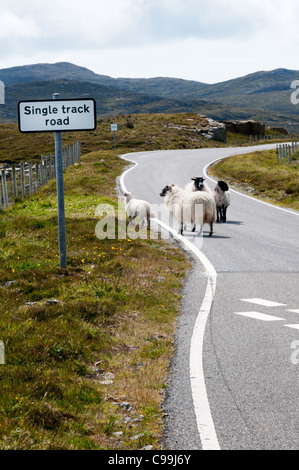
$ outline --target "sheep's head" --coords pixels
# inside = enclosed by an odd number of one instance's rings
[[[133,195],[133,194],[129,192],[125,192],[124,194],[124,198],[125,197],[127,201],[131,199],[132,199]]]
[[[191,180],[194,181],[194,186],[197,191],[202,191],[203,189],[205,179],[202,177],[192,177]]]
[[[224,192],[229,190],[229,188],[226,182],[222,181],[218,181],[218,185],[221,189],[223,192],[224,190]]]
[[[160,193],[161,198],[162,197],[165,197],[167,193],[172,191],[174,185],[173,184],[171,185],[166,185],[162,190]]]

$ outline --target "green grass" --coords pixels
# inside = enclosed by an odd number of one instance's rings
[[[116,141],[118,154],[134,151],[166,149],[193,148],[212,146],[210,142],[194,131],[207,123],[206,119],[195,113],[180,113],[172,115],[158,114],[123,115],[112,118],[106,118],[98,119],[97,128],[91,131],[63,133],[63,146],[76,140],[81,140],[82,153],[86,154],[94,151],[114,149],[114,134],[110,129],[111,123],[117,123]],[[41,153],[47,155],[54,152],[54,140],[53,133],[36,133],[33,140],[32,134],[20,133],[16,124],[0,124],[0,162],[16,162],[22,160],[26,161],[40,158]],[[188,126],[189,130],[179,128]],[[101,171],[105,174],[105,167]],[[221,145],[214,142],[214,145]]]
[[[219,162],[210,168],[210,173],[215,176],[227,180],[231,186],[242,191],[248,192],[252,195],[282,206],[294,209],[299,211],[299,152],[293,155],[291,164],[286,160],[278,164],[276,150],[269,151],[261,151],[227,158]]]
[[[160,240],[99,240],[95,235],[97,205],[106,202],[117,208],[116,179],[127,163],[117,157],[117,152],[100,150],[84,154],[79,165],[68,168],[64,175],[67,249],[67,270],[59,269],[56,185],[54,180],[33,196],[18,202],[0,214],[0,291],[1,296],[0,337],[5,346],[5,364],[0,366],[1,393],[0,400],[0,449],[108,449],[113,448],[136,449],[148,444],[160,449],[162,430],[162,413],[160,408],[173,349],[173,336],[180,307],[180,295],[184,276],[191,264],[179,249]],[[124,401],[131,403],[129,412],[121,406]],[[106,374],[113,376],[112,383],[106,383]],[[131,418],[128,425],[125,418]]]
[[[116,179],[128,164],[118,157],[124,153],[144,150],[210,147],[224,145],[202,138],[193,130],[203,124],[201,116],[193,114],[123,116],[100,120],[96,131],[63,134],[63,146],[80,138],[82,145],[82,157],[79,164],[68,168],[64,175],[67,251],[67,270],[59,269],[56,182],[52,181],[33,196],[17,202],[0,214],[0,338],[5,344],[5,364],[0,366],[1,393],[0,398],[0,449],[139,449],[148,444],[160,450],[163,425],[161,406],[167,388],[168,372],[174,350],[173,337],[181,304],[181,291],[186,273],[192,264],[175,245],[159,240],[128,239],[100,240],[94,234],[99,217],[95,213],[99,204],[111,204],[117,210]],[[28,160],[53,151],[53,134],[20,134],[14,124],[2,124],[0,128],[0,161]],[[256,155],[246,162],[245,156],[223,161],[217,171],[239,184],[253,184],[262,170],[260,185],[263,189],[269,172]],[[117,150],[113,150],[113,133],[109,130],[112,122],[118,122]],[[277,184],[278,175],[290,167],[273,163],[276,172],[271,185]],[[252,172],[256,160],[256,174]]]

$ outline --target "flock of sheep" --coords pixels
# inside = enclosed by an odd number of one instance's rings
[[[174,184],[166,185],[161,191],[160,196],[165,198],[165,205],[168,211],[180,224],[179,232],[181,235],[188,224],[191,224],[191,229],[194,233],[198,224],[199,228],[199,235],[202,231],[204,223],[210,226],[209,236],[213,235],[213,223],[226,222],[226,215],[227,209],[230,204],[230,193],[228,185],[223,181],[218,181],[213,191],[207,186],[203,177],[193,177],[184,189]],[[146,219],[148,227],[150,227],[150,219],[156,216],[152,212],[150,204],[146,201],[133,198],[132,193],[124,193],[125,198],[126,210],[130,223],[138,216],[141,220],[142,227]]]

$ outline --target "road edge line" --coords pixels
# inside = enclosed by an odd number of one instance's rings
[[[220,448],[216,433],[208,399],[203,368],[203,341],[206,324],[210,313],[216,289],[217,273],[213,265],[203,253],[199,249],[168,225],[156,218],[152,220],[169,232],[190,249],[204,267],[207,275],[207,285],[203,301],[197,315],[194,327],[190,345],[189,371],[193,404],[196,418],[198,432],[203,450],[220,450]],[[123,192],[127,192],[124,180],[127,173],[135,168],[139,164],[127,156],[132,154],[120,155],[121,158],[134,164],[121,175],[120,180],[120,186]]]

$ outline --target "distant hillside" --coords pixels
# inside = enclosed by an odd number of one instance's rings
[[[91,97],[95,98],[97,103],[97,112],[99,116],[113,116],[120,114],[198,112],[219,120],[238,119],[254,119],[261,120],[271,126],[281,126],[299,130],[299,107],[290,103],[291,90],[290,85],[293,80],[299,79],[299,71],[280,69],[267,72],[260,71],[246,76],[212,85],[194,81],[163,77],[145,79],[115,78],[97,74],[86,68],[64,62],[53,64],[37,64],[10,68],[0,70],[0,78],[5,84],[6,105],[0,105],[0,121],[17,121],[17,104],[19,100],[34,99],[51,99],[54,92],[59,92],[62,98]]]

